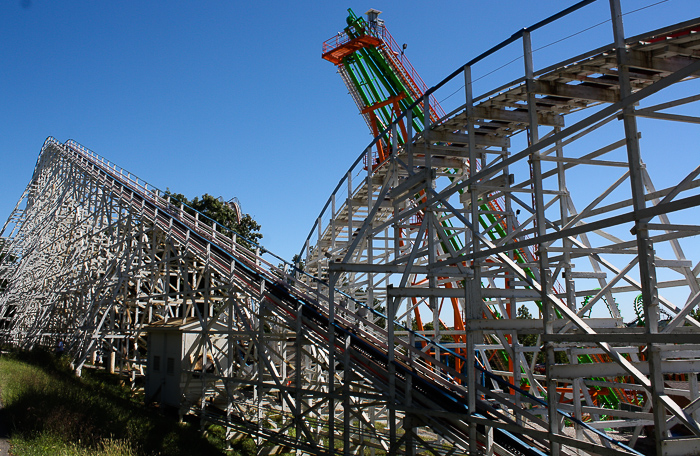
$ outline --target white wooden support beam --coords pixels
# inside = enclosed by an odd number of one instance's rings
[[[496,147],[510,147],[510,142],[509,138],[486,135],[486,134],[475,131],[474,138],[475,145],[479,146]],[[469,140],[468,135],[460,133],[452,133],[441,131],[433,131],[430,136],[431,141],[437,141],[451,143],[469,144]]]

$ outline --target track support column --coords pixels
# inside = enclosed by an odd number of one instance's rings
[[[478,383],[477,372],[475,366],[476,344],[482,341],[482,332],[470,330],[468,325],[471,321],[481,319],[482,313],[482,305],[480,293],[481,285],[481,264],[478,254],[480,249],[480,245],[478,233],[472,233],[469,240],[474,258],[472,266],[473,273],[471,278],[465,278],[465,316],[467,321],[466,328],[466,348],[468,391],[468,413],[471,418],[476,415],[476,388]],[[469,178],[477,173],[477,160],[473,111],[473,92],[471,72],[471,66],[465,66],[464,70],[466,101],[467,125],[469,164]],[[479,230],[479,198],[478,186],[472,185],[470,189],[470,220],[473,232]],[[478,450],[477,439],[477,424],[470,420],[469,425],[469,446],[470,454],[477,454]]]
[[[396,314],[396,299],[393,295],[389,293],[387,304],[387,328],[388,332],[387,357],[387,371],[389,391],[389,402],[388,406],[389,412],[390,441],[389,454],[399,454],[398,449],[396,418],[396,368],[394,362],[395,357],[394,344],[394,322]],[[392,286],[390,284],[387,289],[391,290]]]
[[[335,402],[336,404],[335,393],[335,328],[334,324],[335,320],[335,312],[334,291],[338,273],[330,273],[328,291],[328,326],[327,330],[328,350],[328,379],[327,383],[328,393],[328,445],[329,453],[332,454],[334,450],[335,440]],[[320,282],[319,284],[319,292],[320,290]]]
[[[530,32],[524,29],[523,34],[523,45],[526,83],[530,144],[533,145],[539,142],[539,129],[537,112],[536,95],[534,88],[534,68],[532,56],[532,48]],[[537,243],[538,253],[539,279],[541,286],[541,298],[544,329],[545,335],[554,333],[553,323],[555,318],[554,308],[548,297],[552,285],[550,277],[547,247],[546,243]],[[538,150],[530,156],[531,167],[534,195],[534,201],[536,232],[536,236],[540,237],[546,235],[545,205],[544,201],[540,151]],[[551,379],[550,371],[556,362],[553,343],[547,340],[545,347],[547,382],[548,424],[548,431],[551,437],[560,433],[560,428],[557,411],[558,399],[556,388],[558,383]],[[558,456],[560,452],[560,444],[553,441],[554,439],[550,437],[551,456]]]
[[[654,251],[645,220],[641,220],[636,214],[646,207],[645,195],[642,172],[642,163],[634,105],[630,102],[622,109],[622,118],[625,132],[635,223],[641,287],[644,309],[646,334],[658,334],[659,306]],[[659,456],[663,454],[663,441],[666,436],[666,409],[661,397],[665,394],[663,377],[661,369],[661,348],[649,342],[647,350],[651,387],[651,400],[653,409],[656,452]],[[632,95],[620,0],[610,0],[610,5],[618,68],[621,101]]]

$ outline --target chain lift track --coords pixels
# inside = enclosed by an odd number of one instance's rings
[[[72,141],[46,139],[31,180],[0,234],[0,334],[5,342],[27,347],[64,342],[78,373],[101,352],[112,369],[139,381],[155,374],[151,347],[156,333],[174,328],[192,343],[167,373],[177,377],[179,410],[225,426],[231,439],[242,433],[259,438],[261,454],[295,450],[300,454],[487,454],[508,455],[641,454],[632,447],[648,441],[657,455],[696,454],[700,449],[698,374],[700,367],[700,324],[693,316],[700,298],[697,250],[700,163],[673,145],[673,132],[696,127],[700,120],[683,110],[700,102],[700,18],[625,39],[619,2],[611,0],[614,43],[541,70],[532,67],[530,36],[544,26],[592,2],[586,0],[515,35],[457,70],[435,87],[412,89],[404,74],[396,78],[404,87],[381,100],[353,95],[376,136],[338,185],[314,225],[297,265],[292,265],[181,204],[168,195]],[[472,94],[471,73],[486,56],[514,42],[523,45],[523,77],[483,94]],[[664,122],[668,141],[661,165],[645,166],[641,153],[646,140],[659,131],[649,128],[641,141],[641,126]],[[357,28],[324,51],[325,56],[353,41],[368,59],[384,39],[370,19],[364,35]],[[430,97],[456,77],[465,80],[464,104],[443,116]],[[639,318],[627,323],[617,305],[632,300]],[[347,82],[360,70],[336,55]],[[538,318],[517,319],[514,310],[525,304]],[[518,336],[538,334],[536,345],[520,345]],[[593,181],[582,193],[573,183],[582,176]],[[152,398],[165,393],[146,389]]]

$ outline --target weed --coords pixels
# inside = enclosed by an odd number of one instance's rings
[[[51,454],[71,456],[96,455],[101,456],[192,455],[223,455],[223,440],[212,436],[208,440],[200,436],[198,423],[179,423],[175,417],[165,416],[153,407],[147,408],[137,402],[129,388],[121,384],[118,377],[104,372],[84,369],[82,378],[77,378],[64,360],[44,351],[6,355],[0,358],[0,392],[3,405],[2,415],[10,427],[13,455],[26,456]]]

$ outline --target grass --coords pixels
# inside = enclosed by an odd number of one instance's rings
[[[66,442],[58,436],[47,434],[40,434],[32,438],[13,437],[12,442],[12,451],[14,455],[41,456],[47,455],[66,456],[131,456],[136,454],[128,443],[124,441],[109,439],[104,440],[96,447],[87,447],[77,443]]]
[[[142,399],[121,384],[118,377],[102,371],[84,369],[82,378],[76,378],[65,361],[45,351],[7,353],[0,358],[0,395],[4,407],[0,417],[9,427],[12,451],[15,456],[51,455],[80,456],[87,455],[110,456],[151,456],[220,455],[243,456],[255,453],[249,442],[238,442],[230,452],[224,452],[223,429],[213,425],[207,428],[207,437],[202,437],[199,431],[199,421],[180,423],[175,416],[166,416],[155,408],[142,406]]]

